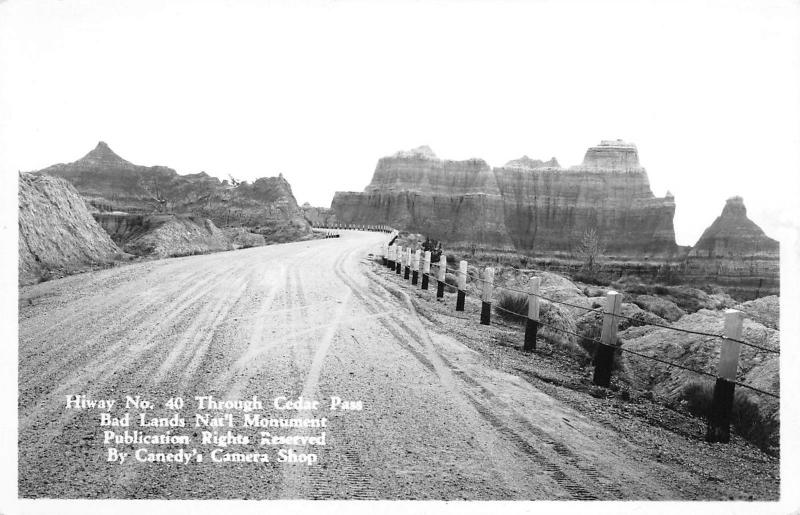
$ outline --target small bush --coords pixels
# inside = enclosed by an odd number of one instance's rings
[[[734,394],[734,398],[731,423],[734,428],[742,437],[756,445],[764,451],[770,451],[779,447],[779,422],[777,418],[764,415],[756,402],[746,393],[737,389]],[[693,381],[684,386],[680,393],[679,400],[685,403],[688,410],[695,416],[708,417],[713,397],[713,385],[708,382],[698,381]]]
[[[571,280],[598,286],[609,286],[611,282],[599,276],[599,274],[586,272],[584,269],[575,273],[571,274]]]
[[[528,310],[528,300],[527,296],[519,293],[511,292],[502,292],[494,305],[495,312],[500,317],[509,321],[522,324],[526,322]]]
[[[455,275],[451,273],[446,273],[445,278],[445,284],[446,282],[445,290],[446,292],[453,293],[457,291],[457,279]]]
[[[538,336],[552,345],[562,347],[582,360],[588,357],[575,343],[575,338],[572,333],[577,333],[575,319],[569,311],[553,303],[542,300],[539,305],[540,309],[540,325]],[[528,295],[512,292],[503,292],[498,299],[494,308],[497,315],[506,320],[521,324],[526,321],[528,310]]]

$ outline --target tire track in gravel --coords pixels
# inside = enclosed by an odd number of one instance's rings
[[[170,321],[176,317],[193,302],[194,296],[213,280],[208,276],[205,280],[197,282],[191,287],[178,292],[178,297],[167,301],[166,305],[173,306],[172,312],[163,317],[155,306],[145,302],[137,304],[128,309],[120,320],[114,321],[113,325],[99,331],[94,331],[89,327],[91,320],[87,315],[81,318],[88,321],[70,334],[74,334],[81,330],[90,332],[77,339],[79,343],[77,345],[66,335],[57,336],[63,343],[59,346],[73,349],[63,354],[62,359],[44,359],[29,361],[20,358],[20,364],[25,363],[25,367],[20,366],[20,394],[21,398],[34,388],[36,384],[51,384],[62,383],[62,390],[69,390],[73,385],[63,383],[63,377],[69,374],[72,369],[67,365],[85,361],[84,356],[94,356],[89,362],[100,362],[99,368],[106,369],[109,362],[118,360],[118,351],[122,348],[124,339],[116,336],[124,336],[130,332],[130,327],[157,325],[162,328]],[[37,398],[24,398],[25,403],[34,402]],[[32,371],[31,375],[25,376],[24,371]]]
[[[305,346],[294,336],[295,344],[291,346],[293,359],[296,364],[309,363],[307,370],[301,371],[297,377],[304,377],[299,395],[306,399],[316,399],[317,388],[324,362],[327,358],[330,347],[339,330],[340,324],[350,303],[350,292],[348,291],[336,307],[330,322],[315,329],[324,331],[319,339],[313,339]],[[318,465],[312,466],[284,464],[280,497],[290,499],[309,498],[313,493],[326,491],[334,470],[329,466],[325,477],[309,469],[318,469]],[[313,418],[317,414],[312,410],[298,410],[295,415],[300,418]],[[290,327],[297,330],[300,326],[293,310],[288,313],[292,319]],[[298,279],[297,290],[302,305],[308,303]],[[300,436],[311,436],[311,432],[307,427],[293,431]],[[335,447],[328,445],[324,453],[333,457]],[[340,255],[333,266],[337,268],[344,259],[345,255]],[[306,448],[297,449],[292,446],[288,447],[302,453]],[[337,467],[337,474],[343,471]],[[346,468],[344,474],[351,473]]]
[[[207,293],[206,288],[207,282],[201,282],[186,290],[171,304],[165,315],[164,310],[151,307],[136,312],[145,316],[135,325],[120,328],[123,337],[109,341],[110,333],[106,333],[95,339],[90,335],[81,340],[90,342],[88,347],[79,343],[75,346],[81,350],[79,356],[92,355],[98,346],[106,345],[94,357],[87,360],[72,359],[69,367],[59,363],[53,363],[44,371],[31,370],[20,362],[20,370],[29,369],[37,385],[58,384],[52,391],[40,390],[38,395],[32,398],[27,394],[31,390],[36,390],[35,386],[25,385],[22,370],[20,376],[20,406],[30,406],[38,400],[38,409],[28,409],[25,415],[21,409],[19,419],[20,431],[26,430],[34,421],[41,419],[51,419],[50,425],[66,424],[76,412],[63,410],[60,401],[65,396],[81,392],[91,396],[97,387],[119,372],[121,368],[130,365],[124,358],[131,358],[131,351],[126,355],[125,350],[132,350],[133,356],[139,355],[145,352],[156,344],[155,336],[161,333],[175,322],[180,322],[178,317],[198,302]],[[55,399],[59,399],[58,408],[51,405]],[[53,421],[53,411],[62,414]],[[88,384],[93,384],[93,388],[88,388]],[[76,364],[81,367],[76,371]],[[91,331],[90,325],[87,330]]]
[[[160,400],[155,409],[147,413],[149,417],[169,417],[174,411],[163,406],[164,396],[190,398],[194,390],[190,387],[196,383],[198,366],[205,356],[220,327],[231,310],[235,308],[247,288],[248,276],[237,278],[233,283],[225,281],[223,291],[216,295],[211,295],[210,304],[205,305],[200,316],[194,318],[186,332],[181,336],[179,344],[171,350],[167,355],[151,361],[151,368],[141,367],[138,376],[133,375],[133,382],[138,383],[146,377],[153,377],[149,388],[154,390],[154,396]],[[149,497],[158,497],[162,495],[169,480],[187,473],[191,469],[199,466],[195,463],[190,463],[179,468],[167,468],[153,467],[148,464],[134,461],[125,468],[120,469],[117,484],[121,489],[132,490],[135,484],[148,483],[162,486],[151,490]],[[195,441],[195,448],[201,447]],[[188,417],[191,425],[192,417]]]
[[[74,374],[69,380],[63,381],[51,391],[45,394],[37,409],[29,409],[25,415],[21,409],[19,421],[21,433],[42,420],[47,421],[46,426],[38,431],[41,440],[36,443],[40,445],[48,444],[59,435],[58,429],[68,424],[83,411],[62,409],[64,396],[80,393],[90,396],[100,395],[102,391],[109,391],[108,384],[113,378],[114,384],[118,387],[126,382],[135,390],[146,384],[149,374],[145,367],[152,357],[145,354],[161,347],[166,352],[157,336],[163,333],[175,323],[180,324],[186,322],[186,318],[179,319],[186,311],[200,306],[202,299],[210,293],[204,282],[194,288],[187,290],[179,297],[179,301],[165,316],[158,312],[148,315],[138,326],[130,327],[125,336],[112,344],[99,356],[87,362],[77,371],[69,369],[65,372]],[[216,280],[225,282],[229,274],[235,274],[237,269],[230,269],[228,273],[216,277]],[[138,362],[144,354],[144,363]],[[143,331],[136,330],[143,327]]]
[[[461,396],[453,378],[446,373],[441,366],[437,367],[435,363],[426,356],[424,349],[418,350],[412,342],[416,341],[417,336],[396,314],[396,303],[387,301],[358,284],[346,275],[346,270],[340,265],[345,259],[341,259],[334,270],[338,278],[347,285],[352,293],[363,305],[366,310],[375,316],[380,310],[375,306],[383,306],[387,308],[385,313],[389,316],[383,316],[378,319],[382,326],[394,336],[396,342],[430,372],[434,375],[450,394],[451,400],[457,404],[461,404],[461,413],[468,414]],[[507,471],[509,460],[514,458],[504,450],[492,444],[489,438],[484,433],[483,438],[478,439],[484,454],[490,462],[495,480],[504,485],[505,489],[509,491],[517,490],[516,485],[502,471]],[[356,465],[359,471],[364,468]]]
[[[106,289],[99,285],[89,296],[92,303],[81,310],[75,310],[72,303],[67,303],[62,307],[54,310],[43,325],[40,317],[36,319],[36,327],[28,327],[24,320],[20,324],[21,328],[25,326],[26,340],[20,340],[19,358],[26,361],[33,357],[26,351],[41,351],[41,342],[50,340],[56,334],[62,343],[48,348],[40,358],[47,362],[51,357],[63,355],[64,348],[70,348],[74,335],[79,334],[87,321],[102,319],[102,315],[109,312],[123,312],[133,314],[147,304],[150,297],[154,296],[159,297],[166,291],[170,291],[177,283],[194,282],[193,278],[202,277],[211,278],[200,270],[184,272],[179,271],[175,276],[169,276],[170,281],[153,279],[154,286],[150,288],[139,288],[133,292],[126,288],[122,287],[100,296],[95,293]],[[132,274],[130,270],[116,269],[117,275]],[[122,323],[115,327],[125,327]],[[161,275],[167,275],[162,270]]]
[[[434,360],[441,360],[442,365],[471,388],[460,389],[478,414],[483,418],[501,435],[518,447],[522,454],[530,457],[544,470],[572,497],[579,500],[599,499],[597,495],[583,485],[596,485],[602,476],[593,465],[580,458],[548,433],[535,426],[508,406],[501,400],[492,394],[477,381],[456,367],[437,350],[418,317],[410,299],[404,292],[399,292],[404,296],[409,312],[414,315],[420,330],[416,331],[400,320],[394,320],[409,334],[416,335],[418,340],[425,341],[427,350],[434,355]],[[547,444],[551,449],[537,448],[530,444],[527,438],[513,429],[488,407],[499,407],[504,415],[523,427],[530,433],[541,439],[536,441]],[[597,494],[607,498],[622,499],[623,495],[608,479],[604,477],[605,491]],[[431,360],[423,356],[421,361],[426,367],[432,365]],[[422,352],[413,350],[412,354],[419,359]],[[568,474],[568,468],[574,469]]]

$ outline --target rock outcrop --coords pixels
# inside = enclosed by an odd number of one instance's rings
[[[388,224],[396,228],[425,234],[434,239],[446,241],[453,247],[474,245],[512,249],[512,241],[506,229],[503,202],[494,174],[488,164],[480,159],[454,161],[438,159],[427,146],[380,159],[371,182],[363,193],[349,192],[336,192],[331,206],[341,223],[372,224]]]
[[[124,247],[124,251],[137,255],[161,258],[203,254],[228,250],[232,250],[234,246],[221,230],[215,226],[211,220],[185,216],[166,215],[162,221],[143,234],[126,243]]]
[[[465,245],[510,250],[531,254],[572,256],[585,230],[594,228],[598,233],[608,255],[641,258],[646,256],[669,257],[677,252],[672,221],[675,208],[673,197],[656,198],[651,191],[646,171],[640,166],[636,146],[618,141],[606,141],[588,150],[582,165],[562,169],[555,158],[548,161],[535,160],[525,156],[493,170],[482,160],[450,161],[438,159],[428,147],[422,147],[379,160],[372,180],[363,193],[337,192],[331,206],[342,223],[384,223],[403,230],[420,232],[448,243],[451,248]]]
[[[306,201],[300,208],[306,220],[314,227],[330,227],[337,223],[337,221],[334,210],[329,208],[310,206],[312,205]]]
[[[209,220],[193,216],[166,214],[146,215],[136,215],[121,213],[93,213],[94,217],[100,225],[111,237],[116,244],[126,252],[137,256],[161,258],[206,253],[233,249],[234,245],[229,237],[227,236]]]
[[[76,190],[68,182],[54,177],[19,174],[19,257],[18,272],[20,285],[30,284],[52,276],[63,275],[85,268],[112,263],[121,251],[94,219]]]
[[[582,164],[566,169],[550,166],[554,159],[542,166],[527,167],[520,165],[521,159],[494,171],[504,201],[505,223],[517,249],[525,254],[569,257],[574,255],[585,231],[595,229],[607,257],[654,257],[669,258],[677,253],[673,224],[675,205],[673,197],[656,198],[651,191],[646,170],[640,166],[636,146],[619,141],[605,141],[587,151]]]
[[[739,196],[728,199],[722,213],[704,232],[686,256],[682,272],[685,280],[718,284],[724,286],[736,297],[752,298],[779,293],[779,243],[765,234],[761,228],[748,218],[743,199]]]
[[[179,176],[175,170],[161,166],[146,167],[133,164],[114,153],[105,142],[100,142],[95,149],[79,160],[68,164],[57,164],[35,173],[61,177],[71,182],[89,204],[99,211],[117,211],[136,214],[171,213],[210,219],[215,225],[224,227],[233,226],[264,227],[266,232],[280,232],[302,238],[310,234],[310,227],[298,206],[288,182],[282,176],[257,179],[252,184],[245,182],[231,184],[227,181],[222,181],[203,172]]]
[[[623,348],[712,374],[716,374],[722,340],[684,332],[680,332],[648,325],[632,327],[619,333]],[[635,384],[671,400],[679,399],[684,386],[694,381],[703,380],[713,385],[713,379],[709,379],[689,371],[623,353],[627,369]],[[744,345],[741,348],[737,380],[775,394],[780,392],[778,356]],[[683,329],[714,334],[722,334],[724,330],[724,312],[704,309],[683,317],[672,325]],[[780,333],[746,316],[743,323],[742,339],[773,350],[779,350]],[[776,399],[741,388],[747,394],[756,398],[763,413],[768,417],[776,415],[778,407]]]

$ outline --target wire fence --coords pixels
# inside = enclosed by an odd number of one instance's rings
[[[607,313],[603,308],[590,308],[559,300],[535,293],[504,285],[497,285],[492,282],[492,288],[509,291],[526,295],[533,295],[551,303],[598,314],[609,315],[635,322],[640,325],[648,325],[669,330],[715,339],[725,340],[741,344],[769,354],[780,355],[779,351],[743,340],[731,338],[724,335],[682,328],[639,319],[621,314]],[[592,343],[609,347],[615,350],[700,375],[717,379],[717,375],[706,371],[697,369],[649,355],[643,354],[621,346],[607,344],[597,339],[589,337],[567,329],[543,322],[539,320],[538,325],[553,331],[569,335],[578,338],[578,342],[583,344]],[[756,387],[751,385],[733,380],[733,384],[772,398],[780,399],[779,395]],[[521,320],[527,319],[527,314],[520,313],[506,309],[496,303],[491,306],[497,310],[508,314]],[[444,268],[445,272],[452,272],[458,277],[462,272],[447,266],[444,255],[436,266]],[[484,284],[489,282],[468,272],[465,277]],[[434,274],[421,273],[426,276],[436,282],[440,282]],[[476,298],[465,290],[463,295]],[[451,287],[458,287],[447,283],[445,279],[444,284]]]

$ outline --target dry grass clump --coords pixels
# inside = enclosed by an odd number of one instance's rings
[[[766,452],[776,453],[779,446],[779,422],[778,417],[764,416],[757,403],[746,393],[740,389],[736,389],[734,395],[734,400],[732,414],[732,425],[742,437],[753,443]],[[707,417],[710,411],[713,395],[713,386],[710,382],[696,380],[685,385],[680,394],[679,400],[684,403],[689,411],[696,416]]]
[[[455,274],[450,273],[446,273],[445,278],[445,291],[449,293],[453,293],[457,291],[457,279]]]
[[[548,301],[540,300],[540,325],[538,336],[551,344],[562,348],[584,359],[588,357],[576,343],[574,335],[577,331],[575,318],[568,310]],[[514,292],[501,292],[495,304],[495,312],[502,318],[511,322],[522,324],[526,322],[528,310],[528,300],[527,295]]]

